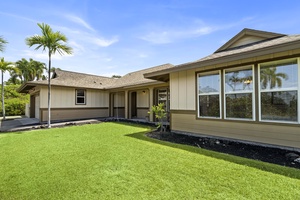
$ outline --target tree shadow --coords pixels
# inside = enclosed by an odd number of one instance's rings
[[[251,167],[268,172],[281,175],[286,176],[291,178],[300,179],[300,170],[295,168],[287,167],[260,161],[241,157],[223,153],[213,151],[195,147],[193,146],[187,145],[168,142],[157,139],[151,138],[145,135],[150,131],[144,131],[142,132],[141,132],[130,134],[125,135],[125,136],[145,141],[162,145],[187,151],[207,156],[218,159],[220,159],[234,163]]]

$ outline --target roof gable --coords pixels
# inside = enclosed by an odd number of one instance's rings
[[[246,28],[244,29],[232,38],[217,50],[215,53],[228,50],[242,46],[248,45],[260,42],[262,41],[274,39],[279,37],[286,36],[285,34],[281,34],[277,33],[262,31],[252,29],[248,29]]]

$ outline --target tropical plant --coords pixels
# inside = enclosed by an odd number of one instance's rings
[[[54,33],[52,29],[49,25],[42,23],[43,24],[38,23],[37,25],[41,28],[42,35],[36,35],[26,38],[26,44],[30,47],[37,45],[36,46],[35,50],[42,48],[42,50],[47,52],[48,54],[49,61],[48,68],[48,128],[51,128],[51,97],[51,79],[50,75],[51,63],[51,56],[55,54],[57,51],[61,56],[65,53],[70,54],[72,54],[72,48],[65,44],[68,40],[66,36],[60,32],[59,31],[55,32]]]
[[[9,43],[1,36],[0,37],[0,52],[3,52],[5,48],[5,44]]]
[[[278,73],[276,72],[277,68],[275,67],[267,67],[269,68],[265,68],[261,69],[261,76],[260,74],[261,84],[263,89],[267,89],[269,86],[269,89],[272,89],[276,87],[276,86],[280,88],[282,85],[282,79],[288,80],[288,75],[284,73]],[[271,92],[271,105],[273,105],[274,99],[274,92]]]
[[[5,112],[4,95],[4,83],[3,76],[6,71],[10,71],[14,70],[13,63],[11,62],[7,62],[3,59],[5,58],[1,58],[0,63],[1,77],[2,93],[1,91],[2,97],[2,110],[3,120],[7,119],[6,118],[5,116]]]
[[[20,115],[24,115],[25,113],[25,108],[27,103],[29,103],[30,95],[28,94],[21,93],[17,92],[17,90],[20,86],[20,84],[16,85],[12,84],[10,85],[6,84],[4,88],[5,108],[5,114],[11,116]],[[0,103],[0,110],[2,110],[2,106]]]
[[[150,114],[152,111],[155,115],[155,118],[158,120],[158,124],[157,128],[161,130],[159,131],[162,132],[164,128],[163,121],[167,116],[166,110],[163,108],[165,107],[164,103],[159,103],[158,105],[154,105],[152,106],[150,111],[148,113]]]
[[[270,90],[271,89],[272,89],[276,87],[276,86],[281,87],[282,85],[282,79],[288,80],[288,75],[284,73],[278,73],[276,72],[277,68],[275,67],[267,67],[269,68],[265,68],[261,69],[261,76],[260,74],[261,84],[263,89],[267,89],[268,86]]]
[[[22,59],[16,62],[16,70],[10,73],[11,77],[10,81],[16,84],[19,82],[18,79],[19,77],[21,81],[21,83],[28,81],[38,80],[42,79],[44,71],[46,68],[44,63],[37,61],[36,61],[31,58],[30,58],[28,62],[25,58],[22,58]]]

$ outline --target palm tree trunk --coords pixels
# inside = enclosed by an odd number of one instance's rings
[[[1,70],[2,84],[2,108],[3,120],[7,119],[6,118],[5,115],[5,111],[4,96],[4,87],[3,74],[3,70]]]
[[[49,58],[48,73],[48,128],[51,128],[51,112],[50,114],[51,110],[51,80],[50,82],[51,78],[50,76],[51,62],[51,54],[49,50]]]

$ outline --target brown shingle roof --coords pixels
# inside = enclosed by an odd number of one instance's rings
[[[55,70],[55,75],[53,79],[51,79],[51,84],[54,85],[64,86],[75,87],[94,88],[95,89],[104,89],[115,83],[115,79],[107,77],[94,75],[81,73],[73,72],[62,70]]]
[[[208,56],[195,61],[190,62],[174,66],[172,69],[167,69],[150,73],[145,74],[145,78],[151,78],[155,79],[155,77],[173,72],[181,71],[183,70],[202,67],[218,64],[226,62],[235,61],[241,59],[241,57],[246,58],[250,58],[252,57],[266,55],[294,49],[300,49],[300,35],[289,35],[282,37],[250,44],[227,50],[215,53]]]
[[[300,40],[300,35],[289,35],[291,36],[286,36],[275,39],[263,41],[261,42],[255,43],[251,45],[247,45],[235,48],[230,50],[224,51],[218,52],[220,53],[215,53],[203,58],[196,61],[194,62],[199,62],[203,61],[208,60],[219,58],[231,55],[240,54],[240,53],[249,52],[260,49],[262,49],[278,45],[295,41]]]
[[[56,70],[51,80],[51,85],[56,86],[75,87],[79,88],[102,89],[109,89],[127,87],[145,84],[157,83],[159,81],[144,78],[143,74],[146,73],[167,69],[174,66],[170,64],[165,64],[158,66],[138,71],[126,74],[126,75],[118,79],[100,76],[81,73],[68,71],[57,69]],[[18,90],[20,92],[27,92],[31,89],[37,85],[47,85],[49,81],[45,80],[39,81],[30,81],[23,84]]]
[[[115,88],[126,87],[144,84],[148,84],[157,82],[157,81],[145,78],[144,79],[144,74],[167,69],[168,69],[174,66],[173,65],[168,63],[169,64],[165,64],[150,68],[149,68],[142,70],[129,73],[118,79],[117,78],[117,82],[113,85],[112,84],[111,88]]]
[[[115,79],[101,76],[87,74],[68,71],[57,69],[56,69],[54,74],[51,80],[51,85],[56,86],[78,87],[85,88],[100,89],[104,89],[109,86],[114,82],[115,82]],[[42,81],[30,81],[25,84],[28,84],[47,85],[49,81],[45,80],[40,80]]]

